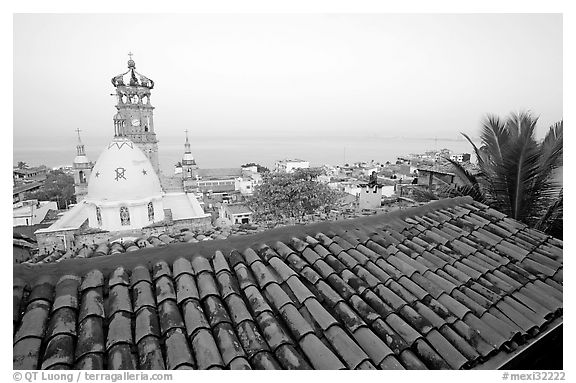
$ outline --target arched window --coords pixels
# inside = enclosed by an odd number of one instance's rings
[[[148,204],[148,217],[149,221],[154,221],[154,209],[153,204],[154,203],[150,202]]]
[[[79,174],[79,183],[82,184],[86,183],[86,179],[84,171],[80,171]]]
[[[101,211],[100,207],[96,207],[96,216],[98,225],[101,226],[102,224],[102,220]]]
[[[126,225],[130,225],[130,217],[128,207],[124,206],[120,207],[120,213],[121,225],[125,226]]]

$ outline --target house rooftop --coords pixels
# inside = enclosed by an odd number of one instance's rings
[[[225,179],[234,178],[242,176],[242,168],[238,167],[239,168],[225,168],[203,169],[201,168],[197,170],[198,175],[204,180],[215,179]]]
[[[280,228],[253,235],[191,244],[179,244],[105,257],[67,260],[56,265],[14,266],[13,299],[13,369],[65,368],[90,369],[460,369],[500,367],[563,323],[563,242],[528,227],[466,196],[434,202],[420,207],[350,220]]]
[[[42,186],[44,182],[32,182],[30,183],[23,184],[16,186],[13,187],[13,195],[17,194],[31,190]]]
[[[232,214],[234,215],[239,214],[248,214],[253,213],[253,212],[249,207],[244,204],[225,204],[223,206]]]

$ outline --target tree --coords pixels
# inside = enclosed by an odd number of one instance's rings
[[[451,186],[443,189],[444,196],[469,195],[481,202],[485,203],[515,219],[537,229],[550,232],[563,221],[563,188],[557,173],[562,169],[563,146],[563,120],[550,127],[543,141],[539,142],[533,136],[538,119],[525,112],[515,114],[504,120],[496,116],[489,116],[485,119],[480,137],[481,147],[476,146],[467,135],[463,134],[473,147],[478,160],[479,174],[473,175],[459,164],[450,160],[457,175],[464,181],[464,185],[459,187]]]
[[[339,196],[336,192],[315,179],[323,172],[319,169],[298,169],[293,173],[266,173],[263,177],[263,182],[256,189],[253,197],[250,201],[251,208],[255,211],[256,218],[279,221],[283,219],[292,218],[303,220],[306,215],[321,211],[326,212],[335,207]]]
[[[50,171],[40,190],[27,194],[27,199],[34,199],[46,201],[56,201],[60,209],[66,208],[70,203],[76,203],[74,191],[74,180],[72,176],[66,174],[61,169]]]
[[[20,169],[27,169],[29,166],[26,162],[20,161],[17,164],[17,168]]]
[[[268,168],[256,163],[252,162],[250,163],[248,163],[241,166],[242,168],[247,167],[257,166],[257,172],[260,173],[266,173],[270,171]]]

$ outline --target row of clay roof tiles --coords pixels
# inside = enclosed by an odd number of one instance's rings
[[[23,263],[30,264],[58,263],[69,259],[78,258],[82,259],[87,258],[92,258],[104,256],[113,256],[136,251],[145,248],[163,247],[177,242],[188,243],[196,243],[200,241],[204,241],[224,239],[231,235],[245,235],[256,230],[252,228],[242,230],[234,228],[208,230],[204,234],[200,233],[196,233],[188,230],[178,233],[169,234],[163,233],[156,236],[154,235],[147,238],[141,237],[131,240],[129,239],[120,241],[104,242],[88,246],[70,249],[66,252],[56,250],[48,254],[38,254]],[[262,228],[255,228],[260,231],[265,230]]]
[[[473,202],[457,204],[400,220],[381,220],[344,229],[335,224],[331,231],[264,244],[256,244],[244,250],[182,257],[169,264],[161,259],[150,266],[140,265],[128,269],[120,265],[107,276],[97,269],[80,276],[68,272],[57,281],[44,276],[31,283],[18,279],[14,280],[14,369],[427,369],[468,369],[486,362],[499,353],[510,353],[529,341],[562,315],[562,242],[531,229],[483,205]]]

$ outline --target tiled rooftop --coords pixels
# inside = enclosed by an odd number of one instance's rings
[[[37,267],[48,271],[50,266],[61,267],[60,274],[38,272],[26,274],[16,266],[14,282],[14,328],[13,369],[452,369],[468,369],[480,366],[498,356],[511,355],[562,319],[563,243],[530,228],[468,198],[458,198],[407,211],[358,219],[330,225],[314,225],[243,237],[245,247],[227,239],[210,253],[195,244],[189,244],[189,257],[155,259],[115,256],[112,270],[89,266],[100,258]],[[82,263],[79,274],[75,274],[73,265]]]

